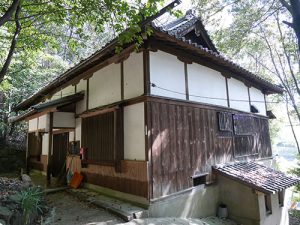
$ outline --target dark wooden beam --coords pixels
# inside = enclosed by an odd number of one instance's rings
[[[48,149],[47,168],[47,185],[48,187],[51,183],[52,164],[52,158],[53,138],[53,112],[50,112],[49,115],[49,133],[48,131],[49,136]]]
[[[230,78],[225,77],[226,90],[227,100],[227,105],[230,109],[230,99],[229,92],[228,79]]]
[[[249,106],[249,110],[251,113],[251,102],[250,89],[251,88],[247,87],[248,94]]]
[[[188,72],[187,63],[184,63],[184,67],[185,79],[185,86],[186,100],[189,100],[189,89],[188,76]]]
[[[86,110],[89,110],[89,79],[87,79],[86,82],[87,87],[86,88]]]
[[[147,49],[143,51],[143,65],[144,81],[144,95],[149,95],[150,93],[150,56],[149,49],[148,51]]]
[[[120,65],[121,75],[120,73],[121,77],[121,100],[124,100],[124,63],[123,60],[120,64]]]

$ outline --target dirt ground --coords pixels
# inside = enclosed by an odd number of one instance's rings
[[[47,201],[49,206],[53,207],[54,211],[50,212],[47,219],[48,219],[49,224],[58,225],[112,225],[125,222],[120,219],[112,214],[102,209],[96,208],[85,203],[81,202],[70,195],[64,192],[57,192],[59,193],[50,194],[46,196]]]

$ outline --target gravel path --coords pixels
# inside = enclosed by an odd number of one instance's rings
[[[92,206],[86,204],[74,198],[70,195],[64,192],[57,192],[59,193],[51,194],[47,195],[46,198],[49,206],[53,207],[54,210],[52,214],[53,216],[50,215],[48,218],[49,224],[58,225],[107,225],[112,225],[120,223],[124,223],[119,218],[108,212],[102,209],[96,208]]]

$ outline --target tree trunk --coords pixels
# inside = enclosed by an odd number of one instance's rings
[[[294,30],[298,40],[298,49],[300,54],[300,0],[290,0],[291,12],[290,10],[293,19],[292,26],[292,27]]]
[[[12,60],[13,55],[16,47],[19,34],[21,30],[21,25],[19,21],[19,15],[21,10],[20,3],[17,7],[16,11],[15,16],[16,29],[11,43],[10,49],[4,64],[1,70],[0,71],[0,84],[4,78],[4,77],[6,74],[10,64]]]
[[[13,14],[16,10],[19,4],[20,0],[13,0],[12,4],[10,6],[7,10],[1,18],[0,16],[0,27],[6,23],[6,22],[10,20]]]

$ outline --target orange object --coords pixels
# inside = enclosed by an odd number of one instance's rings
[[[77,172],[76,171],[72,177],[70,184],[70,187],[77,189],[80,185],[82,183],[83,177],[80,173]]]

